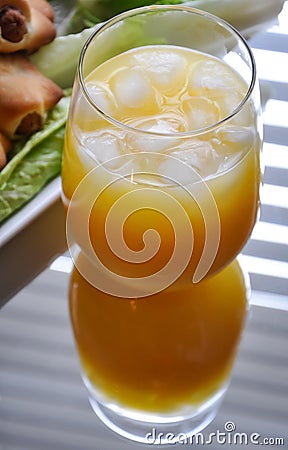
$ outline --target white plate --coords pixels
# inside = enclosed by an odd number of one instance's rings
[[[61,182],[60,176],[53,180],[46,186],[29,202],[0,226],[0,249],[12,238],[26,227],[48,208],[60,198]]]

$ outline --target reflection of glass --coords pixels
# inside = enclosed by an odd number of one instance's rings
[[[75,338],[83,369],[83,378],[89,392],[90,401],[95,410],[107,425],[127,436],[142,441],[154,427],[159,433],[186,433],[188,437],[192,430],[199,431],[213,419],[226,388],[246,316],[247,304],[247,284],[238,262],[235,261],[217,275],[208,278],[197,284],[191,284],[176,291],[169,290],[141,299],[130,299],[111,296],[96,289],[83,278],[75,267],[70,282],[70,312]]]
[[[132,437],[134,424],[140,425],[133,438],[140,440],[150,413],[151,423],[181,423],[179,430],[191,432],[211,420],[230,369],[245,315],[246,294],[242,276],[236,263],[214,276],[235,258],[247,240],[256,219],[260,176],[259,155],[261,136],[258,121],[258,89],[253,58],[241,36],[224,22],[208,14],[190,8],[158,6],[144,8],[126,13],[106,23],[89,39],[83,50],[75,83],[68,122],[63,160],[63,200],[67,208],[67,237],[78,272],[73,275],[79,286],[71,282],[72,317],[86,380],[94,408],[107,423],[107,416]],[[131,361],[130,342],[135,352],[152,358],[145,366],[149,372],[155,361],[156,377],[148,376],[146,386],[141,374],[143,361]],[[119,327],[102,327],[106,322],[100,318],[107,306],[112,321],[119,316]],[[128,349],[127,353],[119,351],[105,353],[104,339]],[[158,329],[153,321],[154,308],[156,317],[168,315]],[[153,354],[155,339],[164,350]],[[228,320],[230,313],[234,317],[234,308],[238,309],[238,318]],[[94,331],[87,325],[95,314]],[[161,329],[168,340],[157,340]],[[223,332],[228,342],[222,344]],[[183,331],[179,321],[183,314]]]

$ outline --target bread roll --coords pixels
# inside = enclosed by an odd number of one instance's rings
[[[0,131],[10,139],[16,139],[22,136],[29,136],[41,128],[43,123],[46,119],[47,111],[55,105],[63,95],[62,89],[53,82],[44,76],[25,55],[21,54],[0,54]]]
[[[52,9],[48,2],[44,0],[0,0],[0,53],[12,53],[20,50],[24,50],[30,53],[35,51],[42,46],[47,44],[55,38],[56,34],[56,29],[53,22],[54,14]]]
[[[0,169],[1,169],[5,166],[6,162],[6,155],[10,149],[11,147],[11,143],[7,138],[7,137],[0,132]]]

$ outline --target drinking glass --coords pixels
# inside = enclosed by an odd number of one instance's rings
[[[213,418],[226,389],[246,315],[247,303],[247,283],[236,258],[249,237],[257,217],[261,171],[259,157],[262,138],[259,93],[253,56],[249,47],[240,34],[223,20],[200,10],[177,5],[144,7],[121,14],[97,28],[85,44],[81,54],[68,117],[62,170],[63,202],[67,209],[67,240],[75,266],[70,285],[71,319],[91,405],[100,418],[111,428],[126,437],[143,442],[151,441],[152,428],[167,437],[159,443],[169,443],[172,434],[176,443],[180,433],[193,434],[205,427]]]

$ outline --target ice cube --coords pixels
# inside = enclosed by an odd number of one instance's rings
[[[137,69],[124,69],[119,72],[112,78],[111,83],[112,90],[117,101],[122,105],[126,107],[133,108],[141,108],[151,101],[153,102],[153,91],[147,78],[144,72],[136,68]]]
[[[188,126],[189,130],[196,130],[207,127],[214,124],[218,122],[220,118],[220,114],[219,109],[217,103],[204,97],[192,97],[182,102],[182,108],[188,120]]]
[[[87,99],[83,95],[79,96],[75,103],[75,113],[77,116],[77,128],[83,132],[89,132],[101,128],[105,125],[105,119]],[[94,84],[89,84],[88,87],[89,95],[90,93],[92,99],[102,111],[111,116],[115,116],[116,107],[115,103],[109,92]]]
[[[171,155],[183,161],[194,169],[202,177],[206,177],[217,173],[219,164],[221,160],[217,152],[213,148],[210,142],[196,139],[187,142],[176,150],[171,153]]]
[[[160,162],[158,169],[158,172],[161,178],[162,184],[170,186],[175,184],[178,185],[186,186],[194,181],[198,181],[197,176],[194,175],[197,175],[189,165],[185,164],[181,161],[179,159],[168,156],[165,160]]]
[[[213,100],[217,103],[221,112],[221,118],[227,117],[230,115],[239,107],[245,96],[245,92],[234,89],[221,89],[212,95]],[[253,110],[251,105],[249,100],[233,118],[233,123],[243,126],[247,126],[252,124],[253,120]]]
[[[225,147],[229,149],[229,153],[234,153],[240,151],[243,153],[247,152],[254,144],[255,140],[256,140],[255,131],[253,127],[249,127],[232,125],[222,126],[217,132],[216,135],[219,140]]]
[[[115,102],[111,93],[109,90],[102,86],[93,84],[92,83],[88,83],[87,85],[87,89],[90,96],[93,101],[99,108],[101,110],[107,114],[111,116],[115,110],[116,107]]]
[[[109,167],[114,168],[115,164],[113,163],[113,159],[121,155],[125,152],[122,134],[118,134],[111,130],[106,129],[99,132],[89,133],[85,134],[82,138],[82,146],[90,156],[99,163],[105,163],[106,166],[109,161]]]
[[[239,92],[231,89],[227,89],[225,90],[221,90],[217,92],[213,98],[218,104],[221,109],[221,117],[225,117],[231,114],[240,104],[243,98],[243,95]]]
[[[148,120],[143,123],[141,128],[151,132],[152,133],[165,134],[169,135],[170,134],[176,133],[178,132],[180,127],[181,127],[181,122],[176,119],[163,117],[159,116],[159,119],[152,120]]]
[[[133,123],[134,127],[154,134],[153,135],[132,133],[127,138],[128,145],[133,152],[150,152],[159,153],[167,151],[176,146],[178,142],[177,138],[170,135],[177,133],[182,125],[180,121],[175,120],[159,116],[158,118],[140,120],[142,122]],[[168,135],[166,137],[162,135]]]
[[[251,103],[248,101],[242,108],[233,118],[232,120],[234,125],[247,126],[252,126],[254,122],[256,117],[255,116],[256,114]]]
[[[94,122],[95,118],[97,121],[97,115],[94,110],[90,103],[87,101],[85,97],[81,96],[79,96],[75,103],[75,113],[77,116],[77,126],[80,130],[85,131],[87,131],[87,126],[89,131],[90,127],[91,122],[92,123],[94,128],[95,126]],[[99,118],[100,120],[100,115]]]
[[[231,155],[227,155],[219,165],[218,172],[219,173],[224,172],[232,168],[233,167],[241,160],[242,152],[238,152],[236,153]]]
[[[189,76],[189,83],[188,81],[189,92],[193,92],[194,90],[203,89],[201,88],[212,90],[233,88],[238,85],[236,76],[234,76],[231,70],[222,63],[216,60],[204,60],[200,61],[194,65],[192,70]]]
[[[167,49],[144,52],[134,56],[135,65],[141,65],[149,75],[153,85],[159,90],[168,93],[172,91],[180,90],[185,85],[186,79],[186,62],[184,57],[180,55],[171,52]]]

